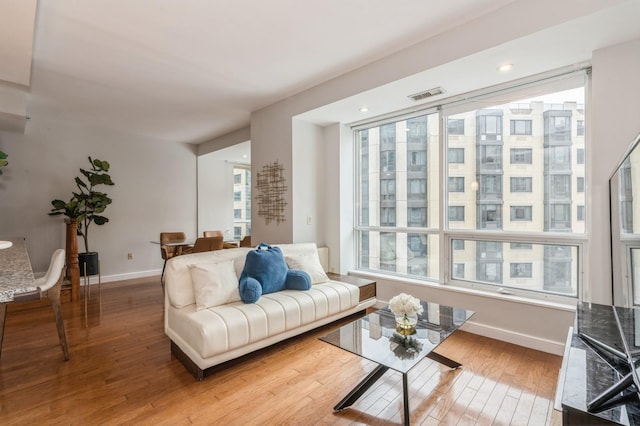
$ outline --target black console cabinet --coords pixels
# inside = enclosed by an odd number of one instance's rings
[[[562,387],[561,401],[563,414],[563,424],[594,425],[618,424],[629,425],[640,425],[640,372],[636,371],[640,365],[640,308],[625,308],[589,303],[578,303],[575,324],[571,330],[565,349],[561,379]]]

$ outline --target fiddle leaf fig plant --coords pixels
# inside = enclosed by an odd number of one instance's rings
[[[3,174],[2,167],[4,167],[8,165],[8,161],[5,159],[8,158],[8,154],[7,154],[2,151],[0,151],[0,175],[2,175]]]
[[[48,215],[64,215],[72,219],[77,220],[77,235],[83,237],[85,252],[89,252],[88,235],[88,231],[91,224],[103,225],[110,220],[102,214],[112,201],[104,192],[97,191],[95,187],[101,185],[114,185],[113,181],[108,173],[110,168],[109,162],[88,157],[91,167],[90,169],[79,169],[83,177],[75,177],[75,181],[78,191],[72,192],[73,196],[68,203],[58,199],[52,201],[53,208]]]

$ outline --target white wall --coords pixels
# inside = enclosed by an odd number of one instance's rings
[[[74,179],[79,173],[79,167],[89,167],[87,156],[109,161],[111,165],[110,173],[116,186],[104,188],[113,201],[104,213],[111,221],[103,226],[92,225],[89,236],[90,249],[100,253],[102,276],[107,280],[159,274],[163,264],[158,245],[151,244],[150,240],[158,240],[160,231],[181,230],[194,237],[196,230],[196,163],[195,146],[152,140],[137,136],[111,133],[103,130],[43,122],[30,122],[24,134],[0,132],[0,149],[9,155],[9,163],[0,179],[0,236],[23,236],[27,238],[27,246],[35,272],[46,271],[53,250],[65,246],[65,229],[62,216],[50,217],[51,201],[56,198],[68,200],[75,188]],[[133,260],[126,260],[129,252],[134,254]],[[78,250],[84,251],[81,239]]]
[[[319,246],[326,246],[326,235],[317,231],[321,229],[326,229],[325,198],[326,181],[332,172],[326,168],[325,163],[326,152],[322,127],[298,120],[293,118],[292,174],[295,178],[291,183],[293,198],[293,242],[314,242]]]
[[[230,240],[233,236],[234,222],[233,212],[234,208],[233,199],[234,188],[233,179],[233,164],[225,160],[224,156],[214,152],[209,154],[199,156],[197,161],[198,169],[198,236],[202,236],[204,231],[213,230],[219,230],[225,232],[225,238]]]
[[[638,104],[640,97],[640,39],[594,51],[592,63],[593,67],[591,99],[591,113],[587,128],[590,145],[586,155],[589,169],[588,182],[590,201],[587,212],[589,231],[589,256],[586,260],[586,271],[585,275],[588,280],[589,292],[587,300],[598,303],[608,304],[612,302],[610,256],[609,209],[609,192],[608,181],[630,144],[640,132],[640,116]]]
[[[290,113],[286,101],[277,104],[277,108],[267,108],[252,114],[251,123],[252,190],[252,243],[266,242],[273,243],[293,243],[293,227],[292,214],[293,210],[292,193],[292,118],[294,114]],[[284,166],[283,174],[289,190],[283,195],[287,205],[285,211],[286,222],[282,223],[272,222],[267,226],[265,219],[258,216],[258,206],[255,201],[258,194],[256,186],[257,174],[262,172],[264,166],[277,161]],[[283,105],[284,113],[279,106]]]

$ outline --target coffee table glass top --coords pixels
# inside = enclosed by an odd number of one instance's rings
[[[399,372],[406,373],[470,318],[475,313],[472,311],[425,301],[421,301],[424,311],[418,318],[415,334],[404,336],[397,332],[395,318],[388,307],[381,309],[354,321],[319,339]]]

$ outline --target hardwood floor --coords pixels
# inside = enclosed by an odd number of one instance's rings
[[[127,282],[103,284],[100,308],[95,287],[85,317],[83,303],[64,303],[63,308],[71,361],[65,362],[59,344],[52,312],[49,306],[40,304],[11,306],[7,315],[4,345],[0,360],[0,424],[154,424],[295,425],[402,424],[401,374],[388,372],[351,408],[335,414],[331,408],[375,365],[317,339],[337,325],[327,326],[267,349],[198,383],[170,353],[169,341],[163,330],[162,290],[158,279],[141,279]],[[560,415],[552,409],[561,357],[458,331],[439,348],[441,353],[462,363],[464,367],[454,371],[429,360],[424,360],[410,372],[409,392],[412,424],[540,425],[561,423]]]

